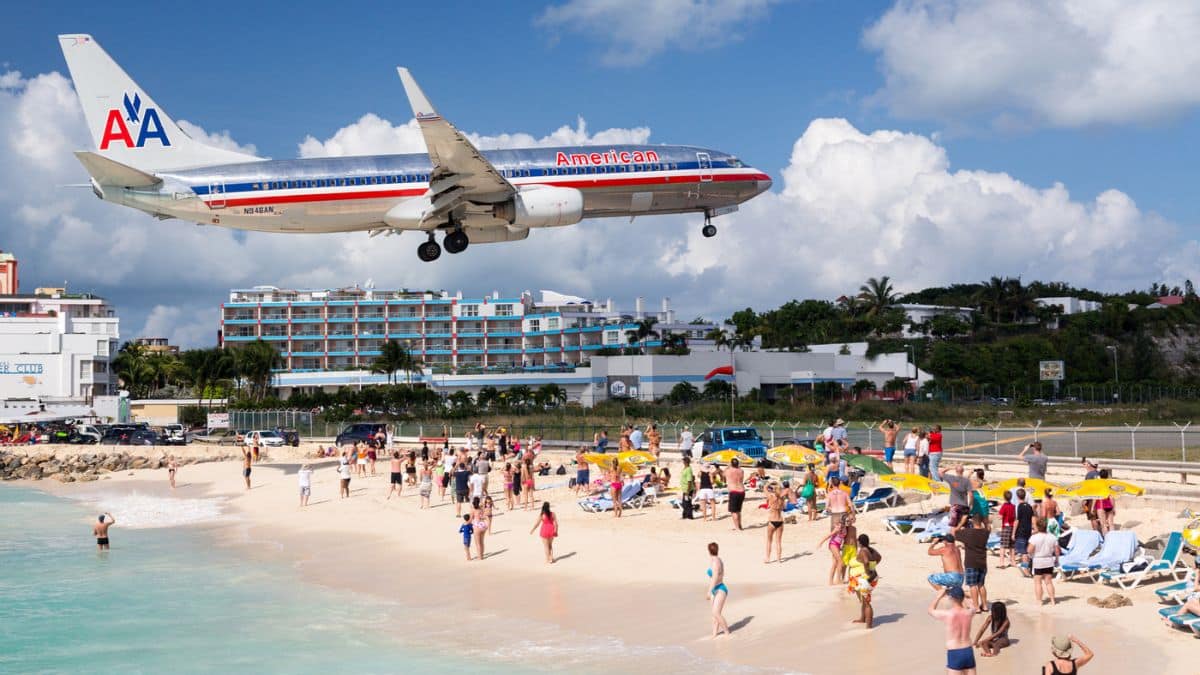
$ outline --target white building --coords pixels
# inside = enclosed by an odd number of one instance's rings
[[[0,295],[0,400],[20,399],[46,401],[63,400],[91,401],[93,397],[115,393],[117,387],[110,363],[118,351],[119,319],[102,298],[86,294],[67,294],[64,289],[46,289],[34,295]]]
[[[1035,301],[1038,305],[1050,307],[1051,306],[1058,306],[1064,316],[1087,312],[1098,311],[1102,308],[1102,303],[1098,301],[1083,300],[1075,297],[1047,297],[1045,298],[1037,298]]]
[[[976,310],[972,308],[917,304],[897,304],[896,307],[905,312],[906,321],[901,334],[906,338],[922,337],[924,333],[912,330],[912,325],[920,325],[938,316],[953,316],[969,324]]]

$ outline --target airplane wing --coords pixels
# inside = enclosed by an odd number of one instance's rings
[[[429,224],[443,222],[462,207],[473,204],[495,204],[513,196],[517,191],[481,154],[465,135],[438,114],[407,69],[399,66],[398,72],[413,111],[422,132],[433,167],[430,179],[430,207],[422,217],[422,230]]]

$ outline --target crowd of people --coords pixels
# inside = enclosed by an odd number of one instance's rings
[[[944,624],[948,672],[975,673],[975,654],[991,658],[1012,645],[1006,599],[992,598],[988,592],[989,538],[995,525],[999,528],[998,570],[1013,568],[1032,580],[1034,598],[1039,605],[1057,603],[1054,579],[1066,541],[1075,531],[1049,489],[1027,489],[1026,481],[1044,480],[1048,463],[1040,444],[1031,443],[1018,454],[1030,470],[994,507],[983,495],[984,470],[966,471],[964,464],[941,465],[940,431],[936,425],[927,430],[914,427],[903,441],[905,462],[914,461],[918,472],[923,465],[948,486],[948,532],[934,537],[925,552],[938,563],[926,580],[935,593],[927,613]],[[764,563],[784,563],[784,524],[829,517],[829,530],[818,538],[813,532],[814,550],[825,546],[830,553],[829,585],[844,587],[858,602],[857,624],[874,627],[873,594],[880,580],[881,551],[859,525],[849,484],[862,478],[845,467],[844,455],[862,450],[847,447],[844,422],[836,420],[815,443],[826,463],[808,465],[794,480],[778,477],[757,466],[750,475],[735,458],[725,466],[695,461],[684,452],[678,484],[681,518],[709,522],[728,519],[732,532],[742,531],[747,492],[760,491],[765,530]],[[438,503],[452,502],[466,560],[481,561],[488,557],[486,543],[502,492],[505,511],[537,511],[530,532],[542,540],[546,564],[555,563],[554,544],[561,526],[549,500],[537,499],[538,477],[551,474],[551,463],[542,457],[539,437],[523,444],[500,429],[490,431],[478,424],[466,443],[455,449],[445,440],[440,447],[400,450],[381,438],[335,450],[339,498],[351,498],[351,479],[373,477],[377,458],[390,454],[385,501],[403,496],[406,487],[417,489],[421,510],[429,509],[436,489]],[[572,486],[575,497],[608,493],[614,518],[622,517],[622,489],[634,482],[650,494],[674,489],[667,463],[646,466],[642,475],[628,476],[615,455],[610,465],[592,465],[586,455],[606,445],[606,434],[600,432],[594,446],[577,448]],[[730,633],[724,614],[729,592],[727,570],[717,542],[710,542],[706,594],[714,638]],[[1075,672],[1094,657],[1090,649],[1073,636],[1055,637],[1045,673]],[[620,430],[620,447],[661,451],[661,438],[652,424],[644,431],[632,425]],[[1086,501],[1083,510],[1093,530],[1111,531],[1115,508],[1110,498]],[[298,471],[300,507],[307,507],[312,492],[314,467],[306,461]],[[891,420],[883,422],[885,461],[894,455],[900,426]],[[108,549],[108,531],[116,520],[106,512],[92,528],[100,550]],[[243,448],[242,474],[248,490],[256,456],[253,448]],[[1091,460],[1083,459],[1084,478],[1108,477],[1108,472]],[[166,468],[173,488],[178,468],[172,457]],[[1200,611],[1200,597],[1193,596],[1184,611]],[[728,501],[723,510],[718,492]],[[503,484],[493,484],[494,471]],[[566,476],[564,465],[555,473]],[[824,504],[816,502],[823,490]]]

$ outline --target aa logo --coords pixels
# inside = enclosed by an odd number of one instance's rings
[[[122,143],[126,148],[144,147],[148,139],[157,139],[163,147],[172,145],[163,127],[157,109],[147,106],[143,111],[140,96],[136,91],[132,97],[126,92],[123,98],[123,112],[115,108],[109,110],[99,148],[106,151],[112,143]],[[136,141],[131,133],[131,129],[138,131]]]

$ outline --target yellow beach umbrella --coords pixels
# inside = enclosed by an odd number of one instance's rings
[[[889,485],[899,490],[904,491],[918,492],[928,494],[949,494],[949,488],[945,483],[937,482],[918,474],[902,473],[882,475],[877,476],[877,480],[881,483]]]
[[[987,499],[996,500],[1002,499],[1005,491],[1015,492],[1018,488],[1018,478],[1012,478],[985,486],[982,491]],[[1024,478],[1024,487],[1028,495],[1031,491],[1033,499],[1043,499],[1047,488],[1057,493],[1062,489],[1058,486],[1041,479],[1031,478]]]
[[[756,460],[742,452],[734,450],[723,450],[706,455],[702,457],[702,461],[715,464],[729,464],[733,459],[737,459],[741,465],[748,466],[754,464]]]
[[[1144,488],[1129,482],[1113,479],[1097,479],[1085,480],[1079,483],[1064,487],[1058,494],[1059,496],[1072,499],[1103,499],[1118,495],[1126,495],[1139,496],[1144,494]]]
[[[1200,519],[1197,519],[1188,524],[1182,531],[1184,539],[1195,547],[1200,548]]]
[[[821,453],[801,445],[790,444],[776,447],[767,451],[767,457],[774,462],[784,465],[795,466],[802,466],[810,464],[820,465],[825,463],[825,456]]]
[[[654,464],[657,460],[651,452],[640,450],[635,451],[625,451],[617,454],[617,458],[622,462],[627,462],[633,465],[638,466],[645,464]]]
[[[622,461],[618,455],[601,453],[587,453],[583,456],[587,462],[594,465],[599,469],[603,471],[610,471],[613,465],[613,461],[617,460],[620,471],[625,474],[630,475],[636,474],[640,466],[627,461]]]

